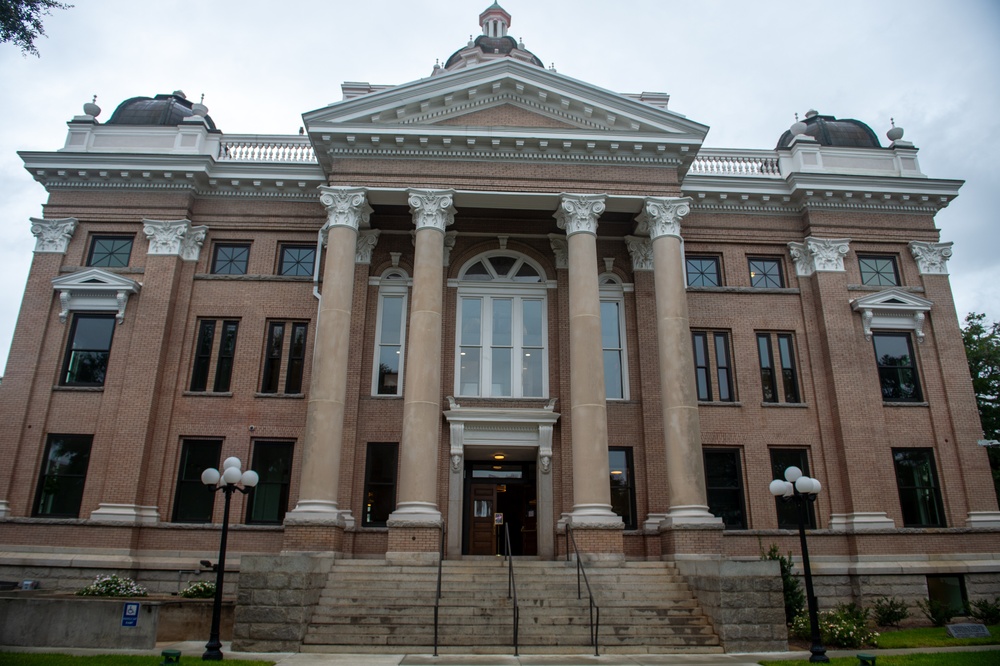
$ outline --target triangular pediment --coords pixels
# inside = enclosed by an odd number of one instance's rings
[[[924,337],[923,328],[927,313],[932,309],[933,302],[900,289],[891,288],[863,296],[851,301],[851,308],[861,315],[863,327],[866,338],[870,339],[874,330],[913,330],[918,342],[922,342]]]
[[[122,289],[129,290],[134,293],[139,290],[139,285],[135,280],[97,268],[90,268],[52,279],[53,287],[58,290],[74,289],[97,291],[117,291]]]
[[[881,310],[929,311],[934,303],[930,301],[900,289],[887,289],[852,300],[852,307],[855,311],[864,309]]]
[[[667,109],[597,87],[545,69],[511,59],[502,59],[388,88],[371,86],[369,92],[302,115],[319,161],[327,168],[335,158],[357,156],[369,157],[448,158],[483,157],[488,154],[497,159],[512,159],[545,153],[550,160],[557,150],[560,159],[615,160],[679,166],[693,159],[709,129]]]
[[[75,311],[102,312],[114,312],[119,323],[123,321],[129,296],[140,291],[141,285],[135,280],[97,268],[90,268],[52,279],[53,288],[58,295],[60,306],[59,316],[62,323],[66,321],[70,312]]]

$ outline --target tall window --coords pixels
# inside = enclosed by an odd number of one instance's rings
[[[233,275],[243,275],[247,273],[249,252],[250,246],[246,244],[221,244],[215,244],[213,257],[212,274]]]
[[[600,303],[605,392],[607,399],[626,399],[628,395],[628,380],[625,341],[624,301],[622,284],[614,276],[606,275],[600,277]]]
[[[716,287],[721,286],[721,280],[720,261],[718,257],[710,256],[692,256],[688,255],[685,260],[685,266],[687,278],[687,285],[690,287]]]
[[[784,474],[786,469],[791,466],[798,467],[805,476],[809,476],[809,468],[807,451],[803,449],[771,448],[770,453],[773,479],[784,480]],[[786,502],[779,497],[775,499],[779,529],[798,529],[797,505],[793,502]],[[806,528],[811,529],[816,529],[816,520],[813,502],[806,502]]]
[[[116,320],[113,314],[75,314],[69,336],[60,384],[68,386],[103,386],[104,384]]]
[[[278,393],[282,377],[282,367],[287,368],[284,377],[285,394],[301,394],[306,341],[307,324],[303,322],[269,322],[262,376],[261,393]],[[283,366],[282,358],[287,358],[287,365]]]
[[[40,473],[32,516],[59,518],[78,518],[85,484],[93,437],[89,435],[71,435],[49,434]]]
[[[187,523],[208,523],[212,521],[215,493],[201,482],[201,473],[208,468],[219,468],[222,440],[208,440],[192,439],[183,441],[177,481],[172,522]]]
[[[280,251],[279,274],[285,276],[312,276],[314,271],[316,247],[309,245],[282,245]]]
[[[129,266],[130,255],[133,244],[133,238],[120,236],[92,236],[88,257],[87,266],[96,267],[125,267]]]
[[[893,456],[902,513],[905,527],[945,527],[945,521],[942,501],[932,449],[919,448],[915,449],[893,449]]]
[[[918,402],[922,400],[922,395],[910,335],[906,333],[873,333],[872,337],[873,341],[883,401],[890,402]]]
[[[246,522],[261,524],[281,524],[287,511],[292,464],[293,442],[258,441],[254,443],[252,468],[259,476],[259,482],[251,492],[248,501]]]
[[[637,520],[635,502],[635,495],[633,454],[632,447],[609,447],[609,462],[612,510],[621,517],[625,525],[625,529],[637,529]]]
[[[757,341],[763,401],[771,403],[783,402],[788,403],[801,403],[798,385],[793,342],[793,336],[788,333],[763,333],[757,333]],[[778,357],[774,358],[772,342],[776,342]]]
[[[709,509],[715,516],[722,518],[726,529],[746,529],[747,527],[743,486],[743,477],[739,450],[734,448],[709,449],[704,449],[704,458],[707,498]]]
[[[889,256],[858,255],[859,266],[862,284],[873,286],[896,286],[900,285],[895,257]]]
[[[693,331],[692,340],[695,368],[698,401],[712,401],[715,395],[718,401],[731,402],[735,400],[733,385],[733,376],[729,343],[729,333],[721,331]]]
[[[400,270],[392,269],[382,276],[380,281],[378,311],[376,327],[377,332],[373,373],[373,395],[401,395],[403,388],[404,349],[408,291],[405,276]]]
[[[506,397],[544,397],[547,393],[546,308],[545,288],[540,270],[521,257],[504,254],[491,254],[472,261],[460,274],[456,366],[456,394],[461,396]]]
[[[368,442],[364,491],[365,495],[364,504],[363,527],[385,527],[390,513],[395,509],[398,447],[398,443],[378,443]]]
[[[751,286],[755,288],[780,288],[784,286],[781,260],[776,258],[751,257],[749,260],[749,269]]]
[[[198,333],[194,357],[190,389],[193,393],[206,391],[213,364],[213,351],[217,350],[214,366],[215,370],[213,392],[230,392],[232,373],[239,322],[235,320],[198,320]],[[215,346],[215,341],[218,336],[218,347]]]

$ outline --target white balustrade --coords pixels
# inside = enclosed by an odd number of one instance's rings
[[[692,175],[739,176],[775,178],[781,177],[778,157],[772,153],[768,155],[741,154],[714,152],[709,149],[701,151],[692,164],[688,173]]]
[[[260,162],[290,162],[313,163],[317,161],[313,148],[306,137],[299,139],[284,137],[274,139],[263,137],[234,137],[220,142],[218,159],[229,161]]]

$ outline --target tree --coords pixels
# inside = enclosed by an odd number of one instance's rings
[[[19,47],[23,54],[39,55],[38,51],[34,44],[36,38],[45,35],[42,23],[42,17],[50,14],[52,9],[68,9],[73,6],[53,0],[0,0],[0,42],[9,42]]]
[[[985,314],[972,312],[966,316],[962,334],[985,439],[1000,440],[1000,322],[987,323]],[[988,451],[996,492],[1000,503],[1000,447],[989,447]]]

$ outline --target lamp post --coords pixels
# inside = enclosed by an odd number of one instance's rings
[[[224,461],[222,472],[213,468],[205,469],[201,476],[201,480],[213,492],[220,490],[225,494],[224,512],[216,576],[216,586],[210,637],[203,655],[202,660],[222,660],[220,633],[221,610],[230,506],[233,492],[238,491],[245,494],[258,484],[259,478],[258,474],[251,470],[242,473],[240,458],[230,457]]]
[[[812,641],[810,663],[826,663],[830,661],[822,642],[819,628],[817,604],[813,590],[811,570],[809,561],[805,529],[808,503],[815,502],[817,495],[822,487],[818,480],[805,476],[798,467],[790,466],[784,472],[785,481],[778,479],[772,481],[769,487],[771,494],[787,502],[795,502],[797,509],[797,518],[801,547]]]

